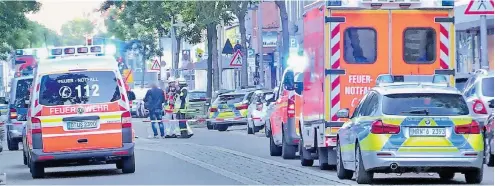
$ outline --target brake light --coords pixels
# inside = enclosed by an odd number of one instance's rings
[[[217,112],[219,110],[216,108],[210,108],[210,110],[209,108],[210,112]]]
[[[40,119],[36,117],[32,117],[31,120],[31,126],[32,126],[31,130],[32,134],[41,134],[42,132],[41,124],[41,120]]]
[[[17,112],[15,108],[11,108],[10,111],[10,119],[17,119]]]
[[[248,105],[247,104],[244,104],[237,106],[236,109],[239,110],[247,109],[248,107]]]
[[[371,133],[376,134],[398,134],[400,131],[400,126],[398,125],[387,124],[382,122],[381,120],[375,120],[371,125]]]
[[[131,119],[132,121],[131,113],[128,111],[124,111],[126,112],[123,112],[121,116],[121,120],[122,128],[131,128],[132,126]]]
[[[295,97],[292,97],[288,99],[288,101],[287,114],[289,118],[294,118],[295,116],[295,103],[293,99]]]
[[[487,112],[486,108],[482,102],[481,100],[474,100],[473,106],[471,107],[473,107],[473,111],[477,114],[487,114]]]
[[[473,121],[469,124],[455,126],[455,133],[460,134],[480,134],[480,125],[475,120],[471,120]]]
[[[255,108],[259,111],[262,111],[263,105],[264,104],[260,103],[256,105],[258,106]]]

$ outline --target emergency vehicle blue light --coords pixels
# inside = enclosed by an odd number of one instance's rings
[[[64,54],[75,54],[75,48],[65,48],[64,50]]]
[[[23,50],[22,49],[18,49],[17,51],[16,49],[16,55],[23,55]]]
[[[454,0],[442,0],[442,6],[454,6],[455,3]]]
[[[328,0],[327,2],[327,6],[342,6],[342,0]]]
[[[98,54],[95,55],[97,56],[104,56],[104,54],[100,53]]]
[[[432,83],[448,83],[447,77],[443,75],[435,75],[434,74]]]
[[[92,46],[90,49],[91,53],[97,53],[102,51],[102,48],[99,46]]]
[[[394,81],[394,76],[388,74],[386,75],[379,75],[377,78],[376,82],[377,84],[382,83],[393,83]]]
[[[59,49],[52,49],[51,51],[51,55],[62,55],[62,49],[58,48]]]

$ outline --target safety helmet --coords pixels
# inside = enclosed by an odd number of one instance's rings
[[[185,79],[183,78],[178,78],[177,81],[179,85],[187,85],[187,83]]]

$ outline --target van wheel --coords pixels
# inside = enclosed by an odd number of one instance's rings
[[[125,174],[134,173],[135,171],[135,158],[133,154],[132,156],[126,157],[123,158],[122,163],[122,172]]]
[[[302,138],[299,142],[299,149],[300,161],[302,166],[313,166],[314,162],[314,160],[312,159],[306,159],[303,157],[308,156],[308,152],[310,157],[311,154],[303,147],[303,142]]]
[[[468,185],[469,184],[478,184],[482,182],[483,178],[483,167],[479,168],[481,169],[478,169],[470,171],[464,173],[465,175],[465,179]]]
[[[283,134],[282,137],[282,158],[285,159],[294,159],[296,154],[296,146],[288,144],[287,143]]]
[[[370,184],[373,180],[374,173],[370,171],[366,171],[364,167],[363,161],[360,149],[359,144],[356,144],[355,155],[355,168],[356,182],[359,184]]]
[[[337,150],[337,169],[336,167],[337,177],[340,179],[351,179],[353,176],[353,172],[349,170],[345,169],[345,167],[344,167],[341,155],[341,153],[339,141],[337,141],[336,152]]]
[[[27,153],[23,152],[23,161],[24,165],[28,165],[28,161],[26,160],[28,160],[26,156],[26,154]]]
[[[278,156],[282,155],[282,147],[280,147],[275,144],[272,136],[270,136],[270,155],[273,156]]]
[[[37,162],[31,161],[30,164],[30,171],[32,175],[32,178],[36,179],[39,178],[43,178],[45,175],[45,170],[44,166],[41,162]]]

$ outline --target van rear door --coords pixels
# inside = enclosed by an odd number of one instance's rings
[[[388,26],[388,20],[389,12],[386,10],[353,10],[349,11],[339,10],[331,10],[331,14],[329,34],[330,46],[330,68],[326,68],[331,70],[340,69],[345,69],[345,75],[332,75],[328,85],[327,85],[330,97],[327,101],[330,106],[330,117],[331,121],[338,121],[336,114],[340,108],[349,108],[351,114],[361,98],[369,89],[375,85],[375,80],[379,74],[388,73],[388,40],[383,38],[388,38],[389,33]],[[332,22],[333,19],[338,22]]]
[[[419,75],[429,75],[434,74],[436,69],[449,69],[450,67],[450,42],[449,32],[451,23],[441,20],[448,20],[449,14],[449,10],[391,10],[392,46],[391,48],[392,62],[392,74],[401,75],[408,75],[412,74]]]
[[[43,145],[43,152],[54,152],[98,149],[119,148],[123,146],[122,130],[124,126],[122,120],[130,117],[125,105],[124,90],[119,82],[120,80],[115,71],[79,71],[69,73],[51,74],[45,75],[40,78],[40,86],[38,96],[34,104],[41,107],[40,112],[36,114],[35,119],[40,118],[37,122],[41,122]]]

